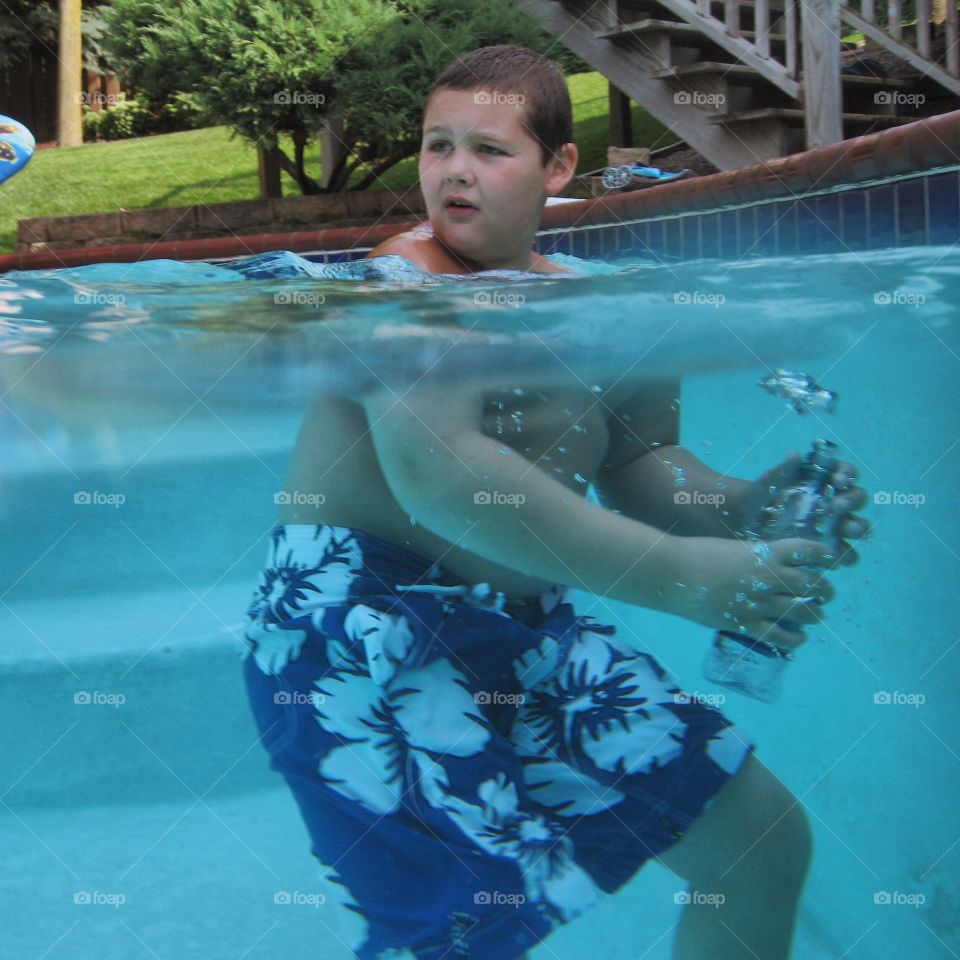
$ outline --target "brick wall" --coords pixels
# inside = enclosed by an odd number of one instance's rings
[[[121,243],[197,239],[276,232],[339,225],[343,222],[407,220],[424,212],[420,190],[415,189],[402,194],[386,191],[353,192],[215,204],[118,211],[98,214],[23,219],[19,221],[16,254],[87,246],[92,247]]]

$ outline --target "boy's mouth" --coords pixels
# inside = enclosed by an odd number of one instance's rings
[[[444,208],[449,212],[455,213],[459,212],[466,213],[476,211],[478,208],[463,197],[454,195],[444,199]]]

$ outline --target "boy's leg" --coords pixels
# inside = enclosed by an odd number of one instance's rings
[[[723,894],[724,901],[692,898],[684,908],[674,944],[673,960],[757,960],[785,960],[789,957],[800,896],[811,855],[812,843],[807,819],[794,795],[750,753],[739,771],[720,790],[713,805],[700,816],[680,840],[657,859],[702,895]]]

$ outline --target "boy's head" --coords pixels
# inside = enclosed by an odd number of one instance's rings
[[[421,187],[435,238],[474,269],[517,267],[525,270],[531,263],[531,249],[546,197],[556,195],[570,182],[576,166],[577,150],[573,143],[570,99],[562,73],[536,52],[517,46],[494,46],[472,51],[449,66],[435,84],[425,106],[419,171]]]
[[[503,101],[517,103],[525,129],[540,145],[543,164],[547,164],[561,146],[573,140],[572,106],[564,75],[550,60],[530,49],[514,45],[497,45],[476,49],[453,61],[436,81],[425,106],[424,116],[435,93],[442,89],[487,92],[493,100],[498,95]]]

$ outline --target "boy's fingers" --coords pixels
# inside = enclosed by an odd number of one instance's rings
[[[771,547],[777,560],[784,565],[793,567],[800,566],[828,568],[835,565],[839,558],[838,552],[835,546],[814,541],[791,538],[771,543]]]
[[[844,493],[838,495],[831,499],[829,506],[830,511],[835,514],[852,513],[866,506],[868,502],[868,497],[866,491],[859,487],[848,488]]]
[[[837,534],[842,538],[861,539],[868,536],[872,529],[871,523],[861,516],[850,516],[840,519],[837,526]]]
[[[755,634],[757,638],[785,649],[790,650],[796,649],[806,641],[806,633],[801,629],[791,629],[772,620],[762,621],[760,629]]]
[[[833,485],[838,489],[845,490],[851,488],[854,484],[858,475],[857,469],[851,464],[847,462],[839,462],[831,478]]]

